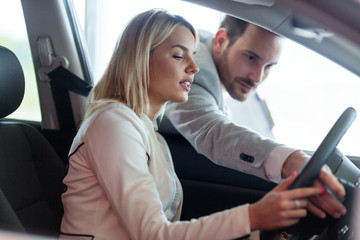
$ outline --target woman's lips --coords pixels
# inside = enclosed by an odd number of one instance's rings
[[[191,87],[191,85],[193,81],[192,79],[186,79],[188,80],[184,80],[180,82],[180,86],[187,91],[190,91]]]

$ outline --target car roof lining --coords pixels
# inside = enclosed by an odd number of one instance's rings
[[[334,0],[300,1],[278,0],[271,6],[267,6],[245,3],[248,1],[238,0],[244,3],[232,0],[182,0],[223,12],[227,14],[235,16],[265,28],[305,46],[337,63],[356,74],[360,76],[360,70],[357,65],[360,61],[360,33],[359,29],[360,22],[360,15],[357,14],[360,8],[359,4],[354,3],[344,6],[344,2],[338,3]],[[304,37],[296,33],[299,28],[314,34],[318,31],[331,35],[322,38],[320,45],[319,39]],[[330,7],[341,9],[339,10],[340,16],[335,17],[340,21],[333,22],[334,12]],[[305,18],[301,15],[306,11],[311,17]],[[329,29],[327,25],[330,21],[333,29]],[[350,19],[359,19],[355,24]],[[345,17],[343,12],[349,10]]]

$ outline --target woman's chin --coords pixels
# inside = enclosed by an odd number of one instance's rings
[[[183,94],[183,95],[178,97],[168,101],[176,102],[180,102],[178,103],[185,102],[188,100],[188,94]]]

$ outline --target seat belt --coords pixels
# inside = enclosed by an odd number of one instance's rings
[[[69,64],[67,58],[63,56],[55,56],[50,37],[46,35],[40,35],[37,41],[39,57],[40,57],[41,68],[39,68],[38,73],[41,80],[50,82],[51,90],[53,95],[54,101],[59,123],[60,129],[65,130],[75,131],[77,130],[72,109],[69,93],[68,90],[83,96],[88,96],[92,88],[92,86],[78,77],[67,69]]]
[[[76,131],[77,129],[75,123],[69,94],[69,90],[80,95],[84,96],[88,96],[92,88],[92,86],[62,66],[60,66],[53,70],[47,74],[51,80],[50,83],[51,88],[54,99],[55,106],[58,117],[59,124],[61,129],[64,130]]]

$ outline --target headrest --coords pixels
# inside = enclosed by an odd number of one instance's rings
[[[19,61],[15,54],[7,48],[0,46],[0,119],[6,117],[12,113],[18,108],[22,101],[24,94],[25,83],[23,70]]]

